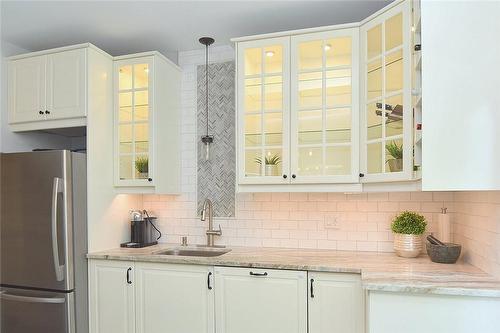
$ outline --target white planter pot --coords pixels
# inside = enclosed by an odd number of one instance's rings
[[[397,255],[402,257],[409,258],[413,258],[418,256],[422,251],[423,247],[422,236],[420,235],[402,234],[394,233],[394,249]]]
[[[278,165],[266,165],[265,168],[265,175],[268,176],[278,176]]]

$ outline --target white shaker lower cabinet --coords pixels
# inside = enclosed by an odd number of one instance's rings
[[[134,263],[125,261],[90,260],[90,297],[90,329],[92,333],[135,333],[134,285]]]
[[[149,263],[136,263],[136,313],[137,333],[161,333],[165,332],[180,333],[214,333],[214,310],[213,267],[193,265],[180,265]]]
[[[303,271],[291,271],[266,269],[215,267],[215,308],[217,333],[307,333],[307,273]]]
[[[414,333],[431,332],[454,333],[469,333],[473,332],[490,333],[499,333],[500,321],[500,298],[416,294],[408,294],[376,292],[369,292],[369,319],[369,333]]]
[[[361,278],[359,274],[331,273],[323,273],[309,272],[308,277],[309,281],[309,298],[308,302],[309,314],[309,333],[365,333],[364,297],[364,293],[361,286]]]

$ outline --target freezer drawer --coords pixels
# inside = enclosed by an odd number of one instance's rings
[[[11,333],[39,333],[43,332],[58,333],[74,333],[74,297],[73,293],[66,293],[44,292],[19,289],[9,288],[0,289],[0,310],[1,314],[0,323],[0,332]]]

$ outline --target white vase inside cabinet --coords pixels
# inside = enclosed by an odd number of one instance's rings
[[[237,81],[238,119],[237,123],[238,157],[238,179],[240,184],[278,184],[289,183],[289,86],[289,37],[282,37],[238,43],[237,48]]]
[[[291,150],[291,183],[357,183],[359,174],[359,128],[358,61],[359,32],[358,28],[350,28],[293,36],[291,38]]]
[[[413,126],[414,122],[412,98],[412,73],[413,69],[410,44],[412,40],[411,23],[411,1],[405,1],[366,21],[361,27],[361,77],[362,81],[361,96],[361,182],[405,181],[413,179],[414,155],[414,135]]]
[[[180,69],[157,52],[143,54],[126,56],[115,58],[114,71],[115,92],[114,96],[115,150],[115,185],[121,191],[166,194],[179,194],[180,183]]]

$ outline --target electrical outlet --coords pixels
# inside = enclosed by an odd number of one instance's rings
[[[325,215],[324,220],[324,227],[330,229],[339,229],[339,223],[337,215]]]

